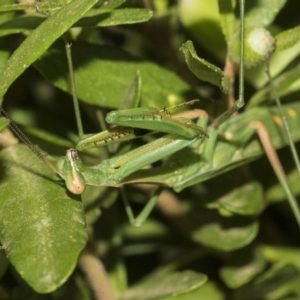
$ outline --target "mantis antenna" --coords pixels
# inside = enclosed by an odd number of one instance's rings
[[[33,144],[26,136],[21,130],[18,126],[10,117],[6,111],[1,107],[0,110],[0,118],[1,116],[9,120],[9,127],[12,131],[22,142],[26,144],[33,153],[44,163],[56,173],[60,176],[60,174],[57,168],[48,160],[46,158]]]

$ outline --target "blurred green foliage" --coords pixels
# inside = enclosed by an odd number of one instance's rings
[[[133,228],[129,224],[117,189],[88,187],[81,200],[67,192],[60,178],[42,166],[26,147],[20,145],[2,150],[0,154],[0,239],[2,247],[0,254],[0,299],[96,299],[85,275],[77,266],[77,257],[88,241],[88,247],[105,265],[110,283],[118,299],[136,300],[159,299],[195,300],[248,299],[299,299],[300,243],[300,232],[283,192],[266,158],[259,152],[235,165],[222,136],[214,157],[215,161],[228,157],[228,166],[220,176],[216,170],[199,170],[200,154],[195,159],[193,174],[208,171],[208,175],[202,180],[190,177],[188,183],[177,188],[180,192],[166,191],[157,208],[141,228]],[[85,133],[102,131],[94,111],[99,110],[103,116],[110,110],[119,108],[127,89],[138,70],[141,76],[141,106],[162,108],[196,98],[201,100],[197,108],[206,109],[210,122],[227,109],[218,86],[227,91],[229,82],[224,82],[223,70],[230,48],[230,39],[239,32],[238,2],[234,1],[180,0],[155,0],[151,1],[125,0],[96,1],[86,0],[38,2],[41,11],[52,16],[34,12],[35,7],[32,3],[23,6],[11,0],[2,0],[0,8],[0,92],[4,107],[34,143],[49,155],[51,161],[60,156],[78,140],[63,36],[71,45],[75,78]],[[279,47],[271,58],[271,71],[277,91],[291,117],[298,121],[300,44],[299,40],[299,16],[300,2],[279,0],[255,0],[246,2],[246,25],[267,28],[277,41]],[[232,123],[241,120],[242,128],[236,127],[237,135],[263,110],[271,111],[275,105],[267,85],[268,81],[264,71],[266,65],[262,64],[245,71],[245,113],[232,119]],[[278,151],[294,195],[299,196],[299,182],[288,147]],[[140,211],[149,198],[149,189],[142,186],[125,186],[125,191],[136,212]],[[187,163],[192,148],[187,148],[162,163],[156,163],[162,175],[172,163],[180,165]],[[86,164],[93,165],[108,157],[107,153],[102,149],[82,154]],[[248,142],[236,141],[232,147],[234,154],[238,155],[254,142],[258,148],[260,144],[255,136]],[[147,137],[131,144],[126,143],[119,148],[120,153],[148,142],[153,138]],[[284,145],[282,132],[274,129],[272,133],[277,147],[281,149]],[[8,125],[0,119],[1,140],[11,138],[4,128]],[[292,132],[295,143],[300,137],[296,122]],[[204,63],[193,70],[194,63]],[[214,73],[207,72],[211,65]]]

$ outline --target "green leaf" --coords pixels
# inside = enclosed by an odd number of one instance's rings
[[[150,278],[135,286],[126,291],[119,300],[154,300],[164,298],[173,295],[178,295],[190,292],[197,289],[207,281],[207,277],[205,275],[191,271],[186,271],[182,272],[179,272],[167,275],[163,277],[158,277]]]
[[[93,26],[102,27],[131,24],[139,23],[148,21],[152,16],[152,11],[145,9],[131,9],[121,9],[110,11],[105,10],[101,9],[92,9],[88,11],[82,19],[71,26],[73,27],[91,27]],[[32,14],[30,15],[24,15],[16,17],[12,20],[7,22],[0,25],[0,36],[4,36],[12,34],[20,33],[35,29],[43,23],[46,19],[45,17],[38,14]]]
[[[45,21],[47,19],[43,16],[38,14],[31,14],[29,15],[24,15],[17,17],[16,17],[11,20],[1,24],[0,27],[0,35],[1,37],[9,35],[14,34],[20,33],[35,29]]]
[[[148,239],[146,238],[153,239],[154,237],[157,239],[165,239],[169,232],[167,227],[163,224],[160,222],[151,219],[147,219],[143,225],[142,227],[136,228],[129,224],[124,227],[124,233],[126,237],[130,240],[137,240],[137,241],[142,238],[143,239]]]
[[[88,12],[85,17],[78,21],[73,27],[97,26],[101,27],[121,25],[132,24],[144,22],[148,21],[152,16],[153,12],[147,9],[129,8],[125,8],[123,9],[119,9],[107,12],[100,9],[99,10],[93,9]]]
[[[216,300],[225,300],[225,296],[224,293],[222,293],[221,289],[217,287],[218,286],[211,281],[208,281],[203,285],[199,288],[187,294],[180,295],[176,297],[171,297],[167,299],[170,300],[203,300],[209,300],[207,299]]]
[[[298,288],[300,279],[299,274],[297,270],[293,265],[285,264],[277,264],[257,278],[252,282],[244,286],[235,293],[231,299],[236,300],[244,299],[242,300],[265,299],[275,300],[278,299],[286,299],[285,296],[292,294]]]
[[[14,11],[25,10],[35,10],[36,8],[37,7],[33,4],[22,3],[20,4],[14,4],[4,5],[0,5],[0,12]],[[63,6],[57,3],[38,3],[39,9],[43,11],[54,11],[59,9]]]
[[[299,271],[300,273],[300,253],[299,248],[293,247],[275,246],[267,245],[263,245],[262,247],[261,245],[262,252],[266,260],[270,262],[278,262],[287,264],[288,263],[293,264]]]
[[[4,14],[2,10],[3,6],[6,6],[15,5],[13,0],[2,0],[2,5],[0,5],[0,24],[9,20],[13,18],[14,17],[14,13],[8,13],[10,12],[5,13]]]
[[[2,249],[4,248],[0,249],[0,278],[1,280],[4,275],[9,265],[9,262],[6,256],[4,249]]]
[[[2,38],[0,44],[0,71],[6,63],[10,55],[11,47],[11,40],[8,38]],[[9,13],[0,13],[0,27],[1,25],[1,24],[6,22],[10,20],[14,17],[14,13],[13,13],[7,12]],[[2,0],[3,5],[4,3],[9,4],[15,2],[12,0]],[[0,7],[1,9],[1,5]]]
[[[224,93],[228,93],[230,88],[230,81],[228,77],[224,75],[223,71],[219,68],[198,57],[193,45],[192,41],[188,41],[181,46],[180,50],[184,56],[186,62],[188,67],[193,74],[199,79],[210,83],[219,87]]]
[[[276,51],[279,51],[287,49],[293,47],[294,45],[300,41],[300,26],[298,26],[291,29],[287,30],[286,30],[282,32],[275,37],[276,39]]]
[[[193,208],[185,217],[181,223],[181,228],[185,234],[191,237],[194,241],[213,248],[225,251],[232,251],[243,247],[251,243],[258,233],[258,224],[254,219],[239,216],[227,217],[222,217],[217,213],[215,211],[198,208]]]
[[[33,136],[38,139],[49,143],[50,144],[58,146],[67,149],[65,148],[70,148],[75,145],[71,142],[62,138],[61,137],[50,133],[44,130],[39,129],[30,127],[26,127],[28,128],[24,128],[24,132],[32,137]]]
[[[245,22],[245,26],[249,27],[253,26],[254,27],[266,27],[271,24],[281,9],[282,9],[286,2],[286,0],[256,0],[254,5],[253,6],[251,2],[246,1],[246,9]]]
[[[288,95],[293,92],[299,90],[300,76],[300,65],[298,64],[291,69],[283,73],[274,79],[273,83],[277,93],[278,97],[282,97]],[[258,92],[254,93],[247,104],[247,109],[263,104],[270,101],[274,101],[272,93],[268,84],[267,86],[263,88],[258,90]]]
[[[286,199],[286,194],[283,188],[280,183],[277,183],[272,186],[266,191],[265,200],[266,198],[267,203],[278,202],[287,200]],[[287,176],[287,181],[292,192],[294,196],[296,196],[300,195],[299,176],[299,174],[296,168],[295,169],[288,173]]]
[[[232,253],[230,259],[226,263],[220,270],[220,275],[223,280],[230,289],[235,289],[249,282],[265,268],[266,262],[262,255],[260,248],[251,246]]]
[[[5,65],[10,55],[9,48],[10,40],[7,38],[2,38],[2,47],[0,49],[0,69]]]
[[[111,1],[102,0],[104,1],[104,5],[103,3],[102,8],[109,9],[107,10],[112,10],[120,6],[124,3],[125,3],[126,0],[109,0]]]
[[[228,44],[228,42],[229,42],[236,31],[236,20],[234,12],[234,9],[236,5],[236,1],[228,0],[218,0],[219,9],[220,17],[220,21],[223,33]]]
[[[205,0],[180,0],[178,6],[179,18],[183,25],[196,42],[202,45],[208,52],[216,57],[221,61],[223,61],[226,55],[227,48],[221,28],[220,23],[220,16],[218,12],[218,0],[212,0],[209,1]]]
[[[141,93],[143,102],[147,103],[147,106],[158,107],[168,106],[183,102],[185,98],[184,95],[191,87],[173,73],[153,63],[142,60],[122,50],[116,48],[105,46],[93,45],[85,43],[72,42],[72,56],[75,74],[76,88],[78,97],[83,101],[90,104],[113,108],[118,108],[120,103],[123,98],[126,91],[137,71],[139,69],[143,82]],[[51,82],[57,87],[71,94],[69,82],[65,75],[68,73],[68,69],[65,54],[64,44],[56,42],[42,58],[35,63],[35,67]]]
[[[1,131],[9,125],[9,120],[8,120],[4,118],[0,118],[0,131]]]
[[[220,209],[224,209],[232,213],[243,215],[251,215],[258,214],[264,206],[263,189],[260,183],[254,181],[243,185],[240,187],[231,190],[228,194],[224,194],[219,200],[218,202]]]
[[[118,109],[122,110],[123,109],[127,109],[139,107],[139,106],[141,95],[142,79],[139,71],[137,71],[131,83],[127,89],[125,93],[122,101]]]
[[[35,61],[48,49],[50,45],[66,31],[79,19],[83,16],[85,12],[91,8],[98,0],[75,0],[65,6],[55,14],[43,22],[37,29],[33,31],[13,54],[7,62],[0,72],[0,76],[2,79],[0,83],[0,99],[2,98],[11,84]]]
[[[2,197],[0,204],[0,236],[1,242],[8,258],[22,278],[36,291],[40,293],[47,293],[55,290],[66,281],[75,268],[78,255],[86,244],[87,238],[83,206],[77,197],[68,193],[53,171],[43,165],[31,152],[26,145],[19,145],[8,148],[0,152],[1,172],[0,188]]]

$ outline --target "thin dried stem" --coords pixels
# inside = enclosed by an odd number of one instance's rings
[[[80,268],[85,275],[94,293],[95,299],[100,300],[113,300],[115,299],[112,288],[109,281],[105,268],[99,258],[89,251],[85,249],[81,254],[78,261],[78,264]]]
[[[274,171],[286,194],[288,200],[300,228],[300,211],[296,200],[291,191],[287,182],[286,175],[274,147],[270,136],[264,124],[259,121],[254,121],[249,124],[254,128],[255,128],[257,132],[263,147]]]

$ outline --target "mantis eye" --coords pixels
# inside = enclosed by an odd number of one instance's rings
[[[81,194],[84,192],[86,185],[85,181],[83,176],[79,170],[77,164],[77,160],[79,159],[78,155],[77,150],[73,149],[71,149],[67,151],[67,157],[70,163],[70,169],[69,169],[65,179],[66,185],[66,186],[71,193],[76,194]]]
[[[83,176],[74,168],[72,168],[72,170],[67,176],[65,181],[66,185],[66,186],[71,193],[76,194],[81,194],[84,192],[86,185]]]

